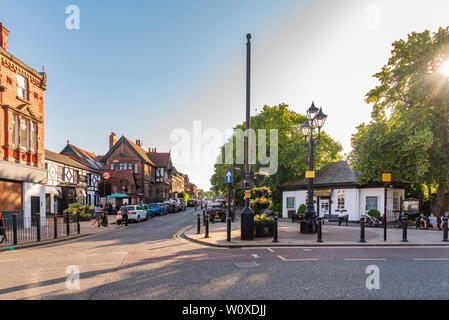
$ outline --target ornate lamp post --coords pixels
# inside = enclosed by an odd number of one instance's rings
[[[302,132],[305,139],[305,149],[309,151],[307,161],[309,165],[308,186],[307,206],[305,220],[301,222],[300,232],[307,234],[315,233],[317,231],[316,216],[313,199],[314,197],[314,188],[313,184],[314,176],[313,171],[314,173],[314,152],[315,148],[320,142],[321,134],[321,130],[328,116],[323,113],[321,107],[319,110],[313,103],[307,112],[307,116],[308,120],[301,126]],[[315,138],[314,133],[315,129],[319,130]]]

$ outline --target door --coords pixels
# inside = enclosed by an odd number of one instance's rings
[[[31,212],[32,224],[35,225],[40,218],[40,197],[31,196]]]
[[[320,217],[328,217],[329,213],[329,199],[321,199],[320,202]]]

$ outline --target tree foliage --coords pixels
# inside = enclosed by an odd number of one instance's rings
[[[353,151],[350,156],[351,162],[360,173],[359,182],[380,181],[382,173],[391,172],[394,180],[403,179],[417,185],[438,186],[437,196],[435,200],[435,213],[440,213],[444,208],[444,194],[449,172],[449,139],[449,87],[448,76],[440,72],[441,65],[449,59],[449,28],[440,28],[434,35],[429,31],[408,34],[408,39],[394,42],[391,57],[386,65],[374,76],[380,83],[366,95],[366,102],[372,105],[372,123],[360,125],[352,138]]]
[[[288,105],[284,104],[272,107],[268,106],[264,106],[263,110],[258,114],[251,117],[251,128],[256,130],[261,129],[267,129],[267,150],[270,151],[269,129],[278,129],[278,169],[276,174],[266,177],[261,184],[269,187],[272,191],[273,209],[280,212],[282,207],[282,194],[279,188],[281,185],[296,179],[303,175],[307,168],[306,159],[306,152],[300,126],[306,121],[306,117],[288,109]],[[315,168],[319,169],[331,162],[340,161],[342,148],[340,144],[332,139],[324,132],[322,132],[321,143],[316,149],[315,158]],[[227,187],[225,181],[225,171],[232,167],[240,169],[241,173],[244,169],[244,164],[221,164],[225,161],[218,161],[220,159],[224,159],[224,145],[222,151],[215,165],[215,171],[211,179],[212,190],[218,193],[223,193],[227,194]],[[240,186],[242,179],[239,172],[234,172],[234,181],[231,192],[235,195],[235,199],[241,204],[243,203],[244,191]],[[256,164],[251,166],[251,171],[258,172],[266,165]],[[234,127],[234,132],[238,129],[245,130],[246,126],[245,122]],[[234,142],[234,161],[241,150],[236,150]],[[230,143],[235,141],[235,132],[234,135],[225,143]],[[256,139],[255,143],[258,145],[259,141]]]

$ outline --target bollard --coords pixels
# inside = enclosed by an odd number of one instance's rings
[[[448,231],[449,217],[443,217],[444,224],[443,227],[444,227],[443,242],[449,242],[448,237]]]
[[[408,242],[407,237],[408,220],[408,216],[406,215],[404,215],[403,217],[402,215],[403,232],[403,237],[402,242]]]
[[[54,219],[54,238],[57,239],[57,231],[58,233],[57,228],[57,219],[58,221],[57,216],[57,215],[55,212]]]
[[[279,242],[278,239],[278,216],[275,216],[274,219],[275,219],[274,222],[274,237],[273,242],[275,243]]]
[[[366,242],[365,237],[365,223],[363,218],[360,219],[361,232],[360,237],[360,241],[361,243],[365,243]]]
[[[318,220],[318,237],[317,241],[318,243],[322,243],[323,242],[322,237],[322,219],[320,218],[316,219]]]
[[[18,228],[17,223],[17,214],[13,214],[12,216],[13,220],[13,244],[16,245],[17,245],[17,232],[18,234],[17,226]]]
[[[201,216],[198,212],[197,217],[197,234],[200,234],[201,232]]]
[[[206,224],[206,211],[207,210],[203,209],[203,223],[204,227]]]
[[[66,231],[68,237],[70,234],[70,219],[69,212],[67,212],[66,215]]]
[[[37,215],[36,218],[36,228],[37,238],[37,242],[40,242],[41,238],[41,234],[40,221],[40,215]]]
[[[209,238],[209,216],[207,213],[206,217],[205,226],[205,238]]]
[[[80,212],[77,212],[77,233],[80,234]]]
[[[227,222],[227,242],[231,242],[231,217],[228,216],[226,220]]]

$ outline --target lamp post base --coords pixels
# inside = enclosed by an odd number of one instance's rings
[[[317,229],[317,224],[315,219],[309,219],[300,222],[300,233],[303,234],[312,234],[317,233],[318,227]]]

